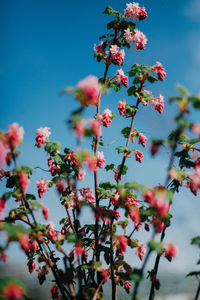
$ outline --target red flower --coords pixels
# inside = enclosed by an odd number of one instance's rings
[[[19,181],[21,189],[23,193],[26,193],[28,185],[30,181],[28,178],[28,177],[25,171],[21,171],[20,174]]]
[[[119,249],[125,252],[126,252],[126,251],[128,244],[129,241],[128,238],[122,235],[121,235],[119,236],[118,237],[118,245]]]
[[[19,286],[15,283],[14,282],[10,282],[3,290],[2,293],[6,298],[13,299],[17,299],[21,298],[24,294],[24,289],[20,286]]]

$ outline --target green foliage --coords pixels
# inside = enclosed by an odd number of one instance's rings
[[[104,12],[104,14],[111,15],[115,16],[116,20],[119,22],[120,19],[124,17],[124,15],[123,15],[117,11],[113,10],[113,8],[111,6],[107,6]],[[113,25],[109,25],[109,28],[106,29],[114,28],[111,26]]]
[[[200,248],[200,236],[197,236],[193,238],[191,242],[192,245],[198,245]]]
[[[106,165],[105,167],[106,172],[107,171],[115,169],[114,168],[114,164],[113,163],[109,165]]]
[[[155,251],[159,254],[161,254],[163,252],[163,248],[160,242],[158,242],[153,239],[154,240],[149,241],[148,246],[150,249]]]
[[[189,96],[189,92],[186,88],[179,84],[178,85],[177,83],[176,88],[183,96]]]
[[[45,147],[45,151],[47,151],[50,155],[54,155],[56,152],[60,152],[61,150],[61,143],[56,141],[50,141],[46,143]]]
[[[107,190],[113,190],[111,189],[116,188],[116,185],[111,183],[112,182],[101,182],[99,185],[99,187],[104,189]]]
[[[129,151],[130,151],[127,147],[123,146],[118,146],[120,147],[114,148],[118,151],[118,155],[120,153],[125,153]]]
[[[132,190],[135,190],[141,192],[143,195],[149,188],[149,187],[143,184],[141,184],[137,182],[133,181],[135,182],[129,182],[125,183],[124,188]]]
[[[1,223],[0,230],[4,230],[6,231],[8,235],[11,240],[17,240],[17,235],[19,234],[23,234],[30,233],[31,230],[24,227],[23,226],[10,223],[6,222],[7,223]]]
[[[121,132],[125,138],[128,138],[130,131],[130,127],[126,126],[128,127],[123,128],[121,131]]]

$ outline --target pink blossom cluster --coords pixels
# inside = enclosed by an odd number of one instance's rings
[[[124,31],[124,35],[128,43],[136,43],[136,50],[144,50],[145,48],[146,43],[147,45],[147,39],[144,33],[140,31],[137,29],[135,29],[134,34],[131,32],[129,28],[128,28]]]
[[[47,207],[43,204],[41,204],[42,208],[42,213],[46,221],[49,217],[49,211],[48,207]]]
[[[19,182],[21,189],[23,193],[26,193],[28,185],[30,181],[28,178],[28,177],[25,171],[21,171],[19,177]]]
[[[110,47],[110,51],[112,55],[111,56],[111,57],[113,64],[120,66],[121,66],[124,60],[125,54],[125,53],[124,49],[119,50],[119,47],[117,45],[113,45]]]
[[[118,83],[117,84],[121,85],[125,85],[123,86],[128,87],[128,76],[125,75],[123,70],[122,69],[118,69],[120,70],[117,70],[117,72],[114,76],[114,81]]]
[[[102,168],[103,168],[103,167],[105,163],[104,155],[103,151],[99,152],[101,151],[97,151],[97,167]]]
[[[66,181],[62,179],[63,180],[60,180],[56,181],[56,189],[58,193],[58,194],[62,194],[65,190],[66,186]]]
[[[137,248],[135,252],[135,254],[139,256],[140,260],[143,260],[143,258],[146,252],[146,243],[142,244],[140,244]]]
[[[42,180],[37,180],[36,183],[38,190],[39,199],[40,198],[42,198],[43,194],[47,191],[49,191],[48,180],[47,180],[43,178],[40,179]]]
[[[8,136],[8,140],[10,147],[15,149],[18,145],[18,144],[22,142],[24,135],[24,130],[22,126],[20,128],[19,125],[16,123],[12,123],[14,124],[9,125],[9,129],[7,134]]]
[[[97,61],[99,62],[104,58],[104,60],[107,56],[108,55],[108,51],[106,51],[106,50],[102,48],[103,42],[104,41],[100,41],[99,45],[97,46],[95,43],[94,48],[94,52],[98,54],[98,53],[103,54],[104,57],[100,56],[100,55],[98,56],[97,54]]]
[[[101,89],[101,86],[97,77],[92,75],[90,75],[78,82],[77,86],[76,99],[79,100],[81,105],[83,106],[87,106],[92,105],[90,106],[95,106],[98,104],[98,100]]]
[[[141,163],[142,163],[143,155],[143,153],[141,151],[137,150],[135,152],[135,157],[136,161],[140,162]]]
[[[176,257],[178,252],[178,249],[172,244],[167,244],[164,249],[164,254],[166,258],[170,261],[172,260],[172,258]]]
[[[7,299],[18,299],[22,298],[25,294],[25,293],[24,289],[20,286],[16,284],[17,283],[11,281],[11,283],[10,281],[8,285],[6,285],[6,286],[2,291],[2,295]]]
[[[138,144],[141,144],[144,148],[146,146],[146,142],[147,140],[146,136],[142,133],[139,133],[139,137]]]
[[[144,195],[145,200],[151,205],[149,206],[155,207],[157,210],[159,214],[162,218],[165,217],[169,210],[170,206],[169,202],[166,200],[166,196],[165,191],[157,191],[155,194],[153,190],[149,189]]]
[[[189,187],[191,191],[194,195],[197,195],[197,193],[200,188],[200,166],[197,164],[195,167],[195,169],[193,173],[189,175],[189,181],[187,185],[187,187]]]
[[[88,187],[89,188],[85,188],[81,189],[80,194],[81,192],[81,195],[88,203],[93,204],[94,204],[95,198],[93,194],[93,193],[92,189]]]
[[[107,108],[107,109],[104,110],[102,114],[98,113],[96,117],[97,121],[98,119],[99,121],[104,127],[108,128],[112,120],[112,116],[113,118],[111,110]]]
[[[124,98],[123,101],[119,101],[118,104],[118,108],[120,115],[122,115],[126,113],[126,101]]]
[[[120,196],[118,192],[114,194],[113,194],[111,198],[111,201],[114,206],[116,206],[118,203],[120,199]]]
[[[78,172],[77,179],[80,181],[84,181],[85,175],[86,175],[86,171],[85,170],[80,168]]]
[[[147,16],[147,15],[146,11],[144,7],[139,7],[139,3],[137,3],[133,2],[133,3],[126,4],[126,9],[124,9],[124,14],[126,18],[133,19],[135,21],[136,19],[141,20],[145,19]]]
[[[40,148],[41,148],[43,144],[45,144],[48,140],[51,133],[49,130],[51,128],[45,127],[40,127],[40,128],[36,130],[36,136],[37,134],[36,141],[36,146]]]
[[[118,236],[117,241],[118,239],[118,250],[119,248],[122,252],[126,252],[128,244],[129,244],[129,242],[128,238],[123,235],[119,235],[121,236]]]
[[[160,94],[160,96],[156,98],[155,97],[152,101],[152,105],[153,105],[155,110],[159,112],[161,114],[163,113],[164,107],[164,98],[162,94]]]
[[[156,65],[154,65],[151,69],[152,72],[156,72],[158,80],[163,81],[164,81],[166,74],[165,70],[160,62],[157,62]]]
[[[200,123],[195,123],[197,124],[193,124],[192,129],[193,132],[197,134],[199,139],[200,139]]]
[[[91,121],[90,119],[91,127],[91,128],[93,132],[96,136],[96,137],[100,137],[102,133],[101,132],[101,124],[100,120],[96,119],[92,119]]]
[[[130,283],[127,281],[125,281],[124,284],[124,288],[128,294],[129,293],[131,292],[131,285],[132,287],[131,283]]]

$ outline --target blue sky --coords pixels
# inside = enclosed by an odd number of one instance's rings
[[[74,138],[68,130],[65,122],[71,111],[78,107],[78,103],[70,96],[61,96],[60,91],[63,87],[76,85],[79,80],[91,74],[101,77],[105,67],[103,63],[98,64],[93,57],[93,45],[99,41],[98,37],[106,32],[106,23],[112,19],[102,13],[108,4],[122,12],[125,7],[126,1],[113,0],[89,1],[50,0],[46,1],[26,0],[1,0],[0,5],[1,38],[0,57],[0,128],[6,131],[7,125],[17,121],[25,130],[25,137],[22,149],[23,155],[20,159],[20,163],[47,168],[45,154],[34,147],[35,131],[41,126],[47,126],[51,128],[52,140],[60,140],[65,146],[74,147]],[[152,87],[155,97],[162,93],[167,101],[168,97],[176,93],[174,87],[177,82],[185,86],[194,94],[199,94],[200,88],[200,2],[196,0],[184,0],[172,1],[160,0],[148,1],[140,1],[140,5],[145,5],[148,15],[146,20],[137,24],[139,29],[145,33],[148,39],[148,43],[145,51],[137,51],[133,48],[127,52],[123,69],[127,72],[129,66],[135,63],[143,63],[152,66],[157,61],[162,62],[167,72],[165,83],[159,83]],[[197,225],[200,206],[198,199],[185,192],[178,196],[173,209],[178,211],[177,218],[169,232],[167,237],[188,251],[194,250],[188,245],[191,237],[198,234]],[[151,185],[155,185],[164,181],[169,154],[165,150],[155,159],[151,159],[147,150],[145,150],[144,164],[140,165],[131,160],[127,180],[136,180]],[[172,130],[175,107],[166,105],[162,116],[150,108],[143,109],[136,119],[136,127],[144,131],[148,138],[155,136],[163,137]],[[105,130],[105,152],[107,163],[113,162],[114,152],[112,146],[117,146],[125,141],[119,139],[121,126],[128,126],[127,120],[122,120],[118,116],[118,120],[114,120],[109,130]],[[103,97],[102,102],[102,109],[108,107],[119,116],[117,112],[117,102],[127,97],[125,87],[117,95],[113,92]],[[174,264],[175,268],[190,268],[184,253],[181,253]],[[52,192],[53,200],[48,204],[53,212],[52,219],[57,219],[62,212],[61,208],[55,213],[56,194]],[[35,180],[47,174],[36,171],[29,191],[36,191]],[[112,77],[117,68],[112,66],[108,75]],[[100,181],[104,176],[109,180],[109,175],[102,172],[100,176]],[[92,178],[88,176],[88,184],[92,185]],[[194,116],[196,121],[200,118],[196,112]],[[193,260],[195,264],[197,256],[196,251]],[[43,201],[48,201],[48,195]],[[185,225],[184,235],[182,229]]]

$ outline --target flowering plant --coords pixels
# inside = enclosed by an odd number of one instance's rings
[[[27,266],[30,273],[37,272],[39,284],[43,284],[50,270],[55,278],[51,291],[52,299],[101,299],[104,295],[104,283],[111,281],[113,300],[117,299],[117,287],[122,286],[128,294],[132,293],[132,299],[137,299],[139,287],[152,252],[156,252],[156,259],[152,270],[147,272],[151,283],[149,299],[153,299],[160,286],[158,275],[159,262],[162,257],[170,261],[176,256],[178,251],[175,245],[164,240],[166,230],[170,225],[171,213],[170,209],[176,192],[185,184],[195,196],[200,188],[200,166],[199,149],[194,145],[200,141],[200,124],[193,124],[188,118],[191,106],[200,110],[200,98],[190,95],[185,88],[177,86],[180,96],[170,98],[170,102],[177,102],[179,112],[175,119],[176,127],[166,139],[153,139],[150,143],[150,152],[153,157],[163,146],[168,147],[171,153],[165,182],[155,187],[150,187],[136,181],[126,182],[125,177],[128,170],[127,161],[133,156],[138,163],[142,163],[143,159],[142,147],[146,147],[148,139],[135,125],[136,116],[147,106],[152,106],[152,114],[157,113],[162,114],[164,109],[164,98],[162,94],[155,96],[147,89],[149,85],[165,80],[166,72],[161,63],[157,62],[150,66],[135,64],[126,72],[122,69],[125,56],[125,49],[134,44],[136,51],[144,50],[147,43],[147,37],[136,28],[136,23],[148,18],[146,10],[137,3],[126,4],[124,15],[108,6],[104,13],[115,18],[107,24],[108,33],[100,37],[100,44],[94,46],[94,57],[106,66],[102,79],[91,74],[79,81],[76,87],[62,89],[63,94],[72,93],[81,106],[72,113],[68,122],[77,139],[77,149],[66,148],[62,149],[61,143],[50,140],[50,127],[41,127],[36,130],[35,147],[44,148],[48,158],[47,163],[52,180],[41,178],[36,181],[38,197],[27,192],[34,168],[26,166],[18,166],[17,159],[20,153],[18,149],[23,140],[24,130],[16,123],[11,124],[7,132],[0,132],[0,160],[1,166],[0,179],[5,181],[7,190],[0,198],[0,210],[1,216],[0,231],[7,234],[0,246],[0,256],[3,261],[7,260],[6,251],[12,242],[17,241],[27,257]],[[117,92],[122,88],[126,88],[130,100],[122,99],[118,101],[119,117],[124,118],[128,124],[121,131],[126,143],[114,149],[120,155],[121,163],[107,163],[104,153],[103,133],[111,126],[116,115],[108,108],[101,111],[101,97],[111,89]],[[49,221],[49,209],[40,200],[44,194],[55,187],[64,211],[58,229],[50,222],[41,225],[36,218],[36,211],[41,210],[45,220]],[[16,280],[2,279],[0,294],[7,299],[17,299],[23,296],[26,298],[24,285]],[[133,267],[126,257],[128,250],[142,262],[140,268]],[[134,232],[148,231],[150,236],[146,242],[135,239]],[[8,199],[16,201],[16,207],[10,210],[7,216],[3,215]],[[100,168],[110,173],[110,181],[99,182]],[[96,114],[87,120],[83,115],[89,106],[96,107]],[[92,213],[91,223],[82,223],[83,212]],[[84,139],[89,139],[93,151],[83,148]],[[93,173],[94,183],[92,188],[87,181],[88,172]],[[116,70],[110,79],[108,73],[111,65],[116,66]],[[192,243],[200,245],[199,236]]]

